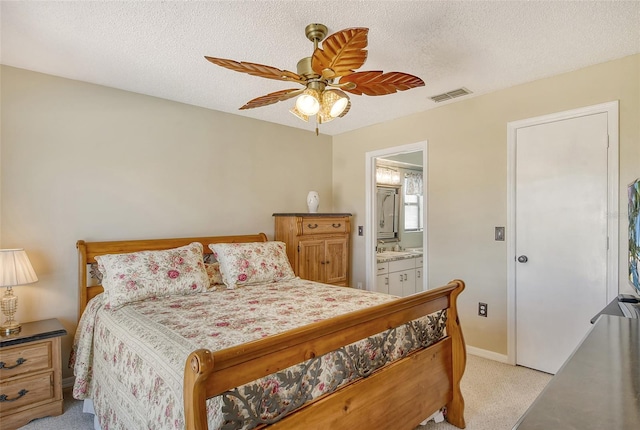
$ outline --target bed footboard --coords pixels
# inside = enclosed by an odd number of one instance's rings
[[[456,303],[458,295],[464,290],[464,281],[454,280],[445,286],[306,326],[270,337],[213,353],[203,349],[192,352],[185,363],[184,388],[185,427],[189,430],[207,430],[206,400],[231,389],[387,330],[441,310],[447,310],[447,335],[439,341],[375,371],[371,375],[348,384],[334,392],[304,405],[270,427],[277,429],[313,429],[388,428],[412,430],[424,419],[446,405],[448,421],[459,428],[464,428],[464,401],[459,387],[466,363],[465,344],[459,322]]]

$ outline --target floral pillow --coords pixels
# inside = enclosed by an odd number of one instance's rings
[[[117,309],[125,304],[153,297],[190,294],[205,291],[210,285],[209,278],[205,269],[203,259],[203,248],[201,243],[195,242],[186,246],[162,251],[146,251],[124,254],[112,254],[96,256],[98,267],[103,276],[102,284],[104,289],[105,308],[112,309]]]
[[[237,285],[247,285],[295,279],[295,275],[291,267],[286,254],[286,245],[282,242],[273,241],[267,242],[220,244],[210,244],[209,247],[219,263],[223,281],[227,288],[232,289]]]
[[[218,285],[224,285],[220,269],[220,265],[218,261],[213,263],[205,263],[205,269],[209,278],[210,284],[210,289],[216,289]]]

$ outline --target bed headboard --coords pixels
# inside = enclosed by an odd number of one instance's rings
[[[127,253],[149,250],[163,250],[187,245],[193,242],[198,242],[202,243],[205,255],[213,253],[207,246],[212,243],[237,243],[266,242],[268,237],[263,233],[244,235],[203,237],[139,240],[96,242],[86,242],[82,240],[77,241],[78,259],[78,297],[79,301],[78,316],[79,321],[89,300],[102,292],[104,288],[100,285],[89,286],[87,275],[88,265],[96,263],[95,257],[99,255]]]

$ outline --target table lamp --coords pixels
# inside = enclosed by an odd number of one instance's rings
[[[1,309],[6,318],[5,322],[0,327],[0,335],[8,335],[19,332],[21,328],[21,324],[14,320],[14,315],[17,309],[17,296],[13,295],[12,287],[36,282],[38,279],[33,269],[29,259],[24,249],[0,249],[0,287],[6,287],[5,293],[1,300]]]

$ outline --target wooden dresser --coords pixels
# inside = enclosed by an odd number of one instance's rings
[[[350,220],[351,214],[345,213],[275,213],[275,240],[286,243],[288,258],[296,275],[301,278],[324,283],[345,286],[349,286],[350,265],[349,261],[350,251]]]
[[[11,430],[19,428],[34,419],[52,415],[59,415],[63,413],[61,350],[61,336],[66,335],[66,331],[56,318],[28,323],[23,323],[20,333],[0,337],[0,421],[2,430]]]

